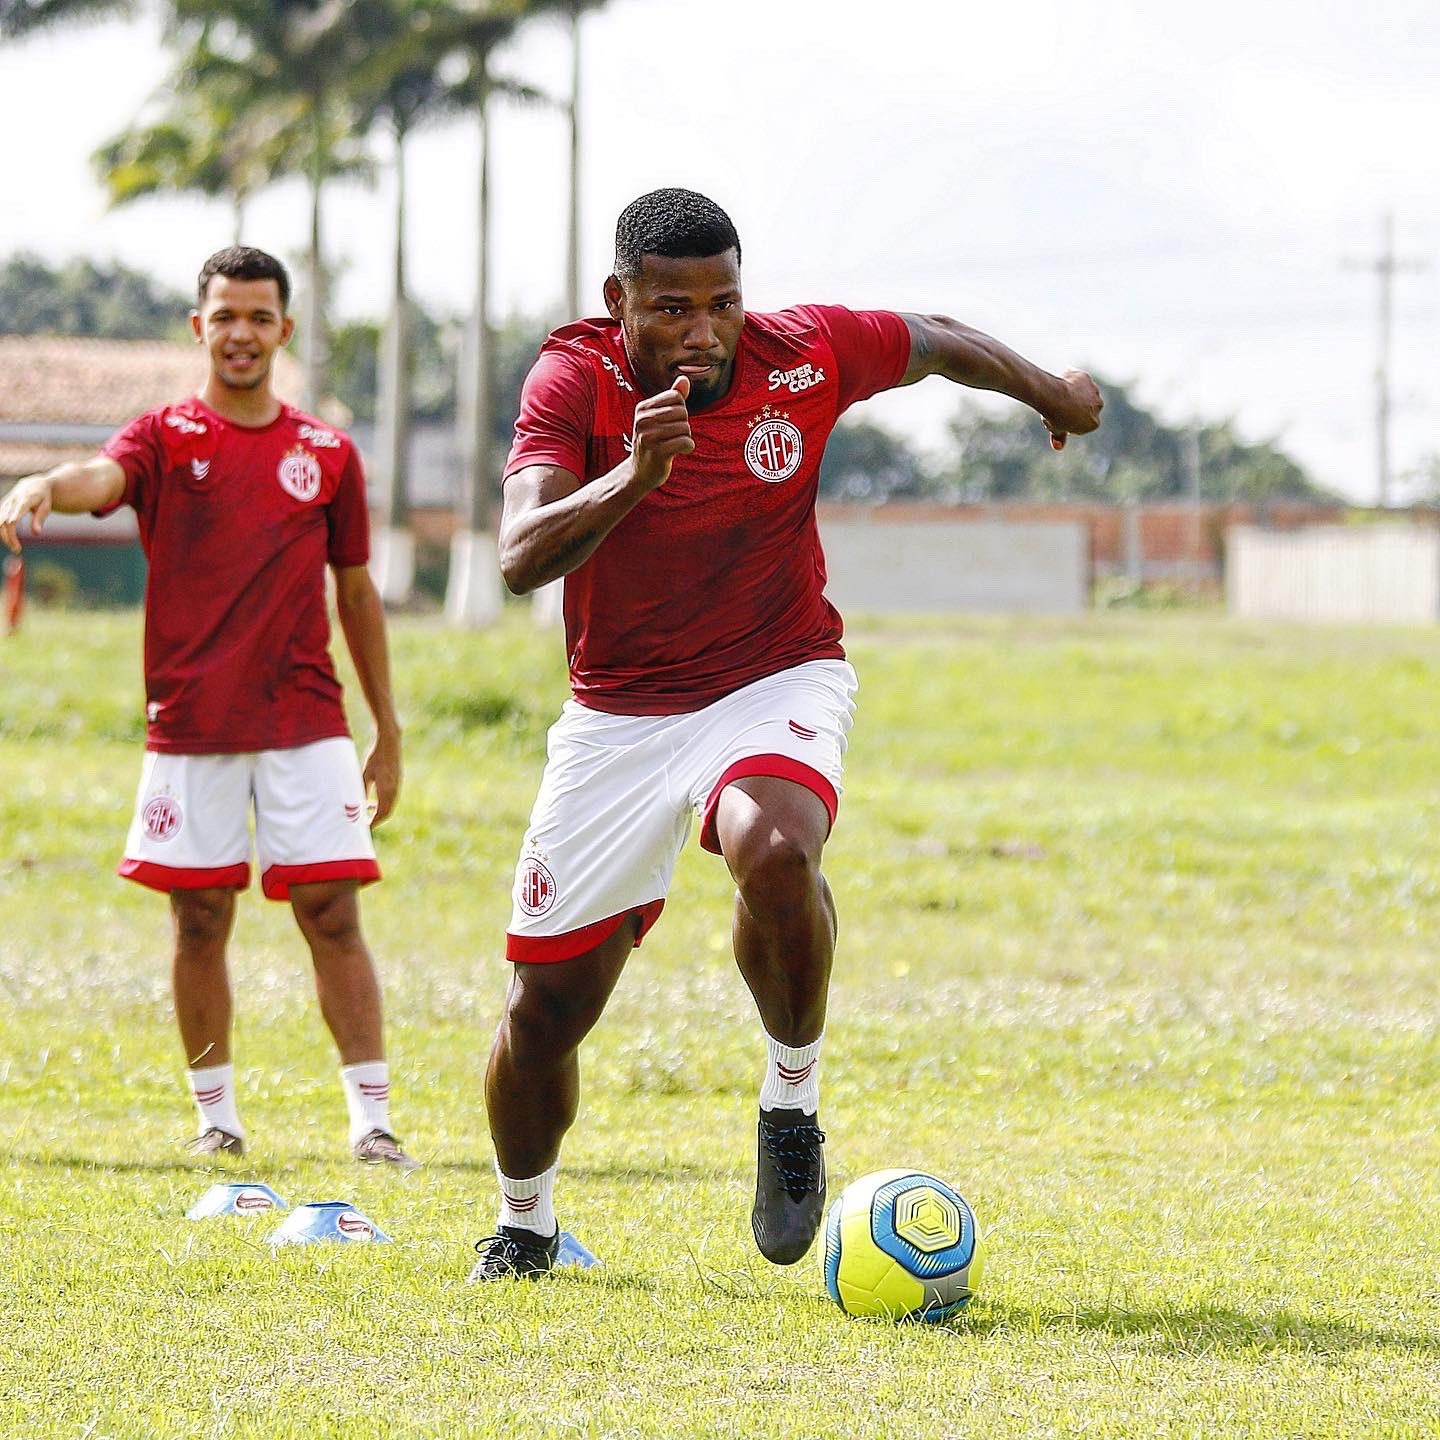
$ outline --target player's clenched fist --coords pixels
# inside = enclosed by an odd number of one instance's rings
[[[648,490],[657,488],[667,480],[675,457],[693,452],[695,447],[686,402],[690,389],[690,379],[680,375],[673,387],[639,402],[634,413],[632,468],[637,480]]]
[[[1063,450],[1068,434],[1088,434],[1098,427],[1104,402],[1098,387],[1087,372],[1071,369],[1061,376],[1062,395],[1053,412],[1042,414],[1043,422],[1050,434],[1050,443],[1055,450]]]

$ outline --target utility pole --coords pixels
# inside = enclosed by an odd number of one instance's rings
[[[1346,269],[1371,271],[1379,278],[1378,354],[1375,374],[1376,402],[1378,506],[1383,509],[1389,506],[1391,480],[1389,434],[1391,406],[1390,383],[1390,351],[1393,322],[1393,283],[1395,275],[1402,272],[1417,272],[1428,268],[1423,261],[1398,259],[1394,252],[1394,213],[1386,212],[1382,218],[1381,253],[1372,260],[1347,262]]]

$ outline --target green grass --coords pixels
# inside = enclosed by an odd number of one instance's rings
[[[182,1212],[207,1184],[176,1147],[191,1124],[168,1007],[165,905],[111,875],[139,770],[138,620],[36,613],[0,655],[0,1434],[26,1436],[460,1436],[464,1435],[1316,1437],[1440,1435],[1440,726],[1440,634],[1260,628],[1190,615],[1100,616],[1073,623],[930,621],[857,627],[850,647],[863,683],[840,826],[827,856],[842,927],[822,1085],[833,1185],[893,1163],[932,1169],[961,1187],[980,1215],[986,1270],[977,1301],[944,1330],[847,1320],[823,1298],[815,1258],[784,1272],[759,1261],[747,1237],[759,1034],[728,951],[728,885],[720,862],[688,846],[663,921],[635,958],[585,1055],[586,1099],[561,1163],[560,1216],[606,1261],[604,1270],[521,1287],[467,1288],[468,1243],[492,1228],[493,1187],[478,1078],[503,990],[508,878],[564,683],[558,638],[514,622],[480,637],[402,622],[393,637],[410,766],[400,812],[382,834],[386,883],[366,893],[366,926],[386,980],[397,1124],[427,1167],[408,1181],[355,1169],[344,1159],[343,1105],[289,912],[247,896],[234,942],[239,1090],[254,1145],[245,1170],[293,1198],[351,1198],[396,1238],[395,1245],[269,1253],[266,1221],[187,1223]]]

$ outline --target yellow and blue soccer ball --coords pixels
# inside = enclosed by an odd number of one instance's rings
[[[972,1208],[951,1186],[931,1175],[902,1169],[876,1171],[850,1184],[832,1204],[827,1215],[822,1262],[826,1287],[831,1298],[849,1315],[886,1317],[895,1320],[943,1321],[968,1303],[979,1274],[978,1233]]]

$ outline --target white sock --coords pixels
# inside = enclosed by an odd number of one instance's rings
[[[818,1062],[823,1033],[808,1045],[798,1047],[786,1046],[766,1034],[768,1057],[765,1078],[760,1091],[759,1106],[761,1110],[791,1109],[813,1114],[818,1111]]]
[[[498,1225],[532,1231],[547,1238],[557,1232],[558,1227],[554,1210],[553,1194],[558,1162],[541,1175],[527,1179],[514,1179],[503,1174],[497,1162],[495,1169],[501,1197]]]
[[[233,1065],[228,1064],[187,1070],[187,1078],[192,1096],[199,1110],[201,1133],[215,1127],[241,1139],[246,1137],[238,1116],[234,1088]]]
[[[381,1060],[342,1066],[339,1072],[346,1099],[349,1116],[349,1141],[352,1146],[375,1129],[390,1134],[388,1062]]]

